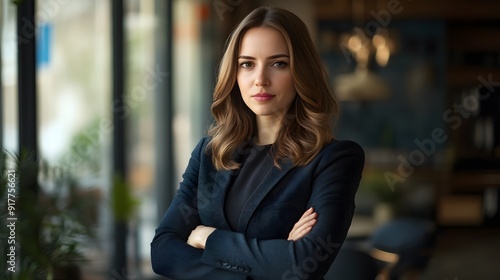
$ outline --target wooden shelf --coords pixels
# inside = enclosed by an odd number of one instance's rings
[[[474,87],[482,84],[480,82],[478,79],[481,76],[488,80],[488,76],[492,74],[492,81],[500,81],[500,69],[497,67],[482,67],[460,66],[453,66],[449,68],[447,76],[449,88],[457,88]]]
[[[447,42],[449,50],[457,50],[461,51],[464,50],[471,52],[499,52],[500,48],[500,28],[484,27],[463,27],[461,26],[456,28],[451,28],[448,32],[448,42]]]
[[[496,170],[489,171],[458,171],[450,173],[450,183],[451,191],[455,192],[460,191],[483,191],[487,188],[495,187],[498,188],[500,187],[500,171]]]

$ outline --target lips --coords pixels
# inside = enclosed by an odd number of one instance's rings
[[[269,93],[265,93],[265,92],[263,93],[259,93],[252,95],[252,99],[253,97],[256,101],[263,102],[268,101],[274,98],[276,96],[274,95]]]

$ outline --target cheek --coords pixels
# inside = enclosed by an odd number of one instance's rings
[[[238,75],[236,80],[237,84],[240,89],[241,92],[244,93],[248,87],[247,84],[247,79],[242,75]]]
[[[295,91],[295,87],[293,79],[293,77],[290,72],[277,77],[277,82],[278,80],[282,88],[287,90],[288,91]]]
[[[286,89],[287,93],[288,91],[291,96],[292,94],[294,98],[296,94],[296,90],[295,85],[293,81],[293,78],[289,77],[291,78],[286,79],[284,84],[283,84]]]
[[[244,81],[238,78],[236,82],[240,93],[241,98],[245,104],[247,104],[249,99],[249,90],[248,86],[245,85]]]

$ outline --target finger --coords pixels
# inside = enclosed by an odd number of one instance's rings
[[[289,239],[290,240],[296,240],[306,235],[312,228],[312,226],[306,226],[306,227],[299,229],[290,234]]]
[[[312,230],[313,227],[311,226],[309,226],[300,231],[298,235],[297,234],[296,239],[299,239],[303,237]]]
[[[199,225],[194,229],[192,230],[189,236],[187,241],[185,242],[189,245],[196,248],[197,234],[200,233],[198,232],[204,228],[204,226],[203,225]]]
[[[314,208],[313,207],[309,207],[311,208],[307,209],[301,217],[302,218],[307,216],[314,212]]]
[[[315,219],[316,218],[312,219],[295,228],[294,233],[299,233],[299,234],[304,230],[309,227],[311,227],[318,221]]]
[[[312,226],[309,226],[293,234],[293,236],[290,236],[288,240],[292,240],[295,241],[303,237],[309,233],[312,229]]]
[[[312,214],[304,218],[297,222],[294,226],[295,229],[300,230],[309,225],[310,225],[311,221],[315,220],[317,216],[317,214],[316,213],[312,213]]]
[[[301,217],[300,217],[298,222],[299,222],[303,219],[310,215],[310,214],[314,213],[314,209],[311,207],[305,211]]]
[[[288,238],[286,239],[290,240],[294,240],[298,239],[308,233],[307,227],[314,225],[316,222],[315,220],[318,215],[315,211],[314,213],[314,209],[315,208],[311,207],[307,210],[306,210],[297,223],[294,224],[294,226],[290,232]]]
[[[317,213],[315,212],[312,213],[306,216],[301,217],[301,218],[294,226],[294,228],[297,228],[303,226],[305,224],[309,223],[311,220],[316,219],[317,215]]]
[[[312,228],[317,221],[318,220],[314,219],[312,220],[311,220],[307,223],[304,224],[299,227],[295,227],[294,230],[293,228],[289,235],[288,240],[295,240],[299,239],[304,236],[312,230]]]
[[[305,217],[297,222],[292,229],[290,233],[290,236],[294,236],[296,233],[301,231],[305,228],[309,226],[314,224],[316,219],[317,215],[318,214],[314,213],[310,215],[306,217]]]

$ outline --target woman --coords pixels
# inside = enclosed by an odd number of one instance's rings
[[[354,197],[358,187],[364,163],[364,153],[360,146],[352,142],[333,139],[332,131],[333,120],[338,114],[338,106],[333,97],[324,69],[305,25],[296,15],[282,9],[262,7],[250,13],[237,27],[232,34],[221,62],[211,110],[214,118],[214,124],[209,131],[209,137],[202,139],[194,150],[177,194],[161,221],[151,245],[152,263],[155,272],[173,279],[321,279],[328,270],[346,236],[354,211]]]

